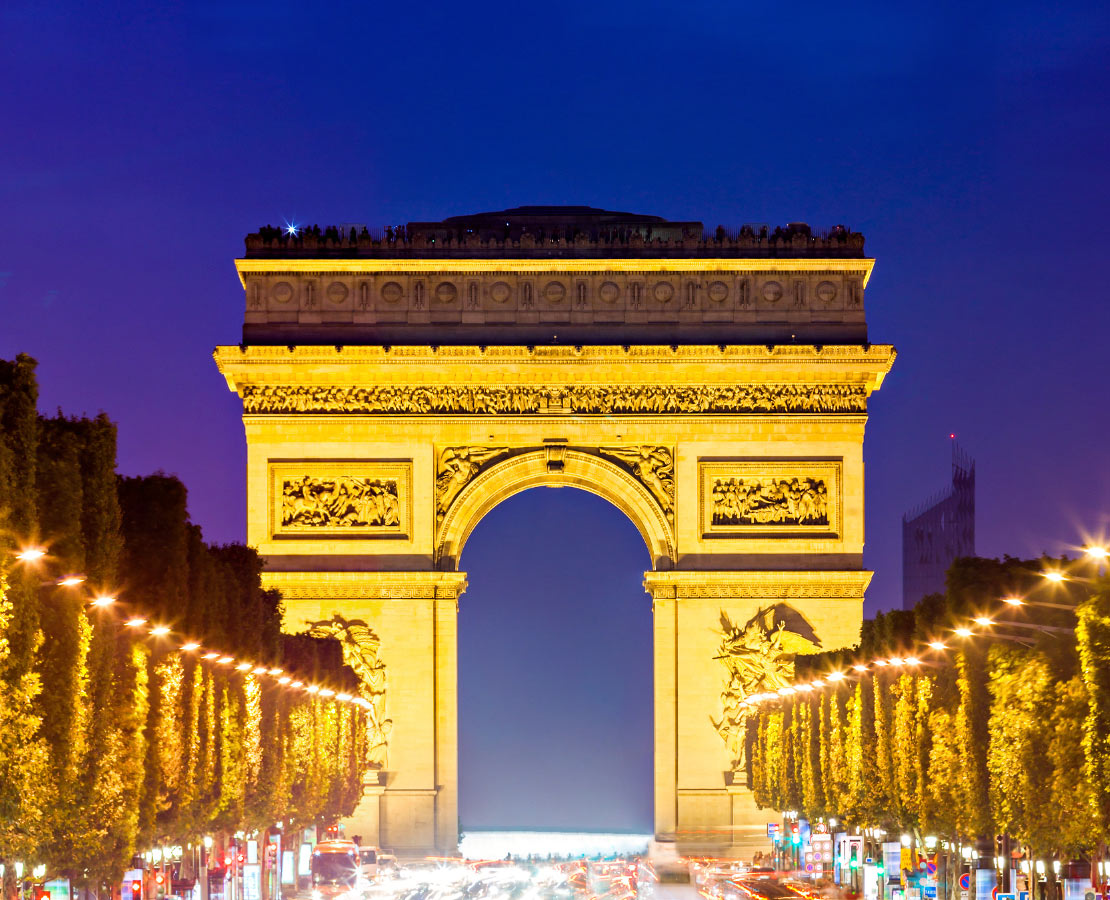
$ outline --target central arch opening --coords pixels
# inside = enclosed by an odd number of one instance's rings
[[[581,489],[532,488],[504,499],[482,518],[467,541],[459,564],[470,584],[461,599],[458,621],[459,809],[461,829],[593,830],[649,833],[653,830],[652,613],[641,579],[652,563],[642,535],[624,513],[602,498]]]

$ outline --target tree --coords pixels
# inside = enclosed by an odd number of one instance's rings
[[[1076,632],[1081,674],[1087,693],[1087,707],[1083,728],[1083,746],[1086,775],[1090,788],[1095,817],[1103,825],[1100,837],[1104,844],[1107,840],[1107,825],[1110,821],[1110,583],[1103,577],[1092,592],[1078,604]]]

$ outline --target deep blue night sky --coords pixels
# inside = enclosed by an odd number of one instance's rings
[[[717,223],[807,221],[819,229],[841,222],[863,232],[877,264],[867,299],[871,339],[896,344],[901,358],[873,404],[867,444],[867,564],[877,571],[867,604],[871,612],[900,602],[900,514],[946,483],[949,431],[978,459],[978,549],[983,554],[1057,552],[1110,524],[1106,345],[1110,297],[1101,264],[1109,246],[1110,10],[1106,3],[1008,4],[680,3],[162,4],[154,7],[9,1],[0,6],[0,212],[0,357],[27,351],[41,360],[42,408],[108,413],[119,422],[122,472],[177,472],[189,487],[192,513],[211,540],[241,539],[244,519],[244,443],[237,404],[209,359],[213,345],[238,342],[244,300],[232,266],[245,233],[265,223],[401,222],[525,204],[576,203]],[[576,491],[534,491],[508,502],[480,525],[462,559],[472,581],[461,612],[462,819],[465,824],[579,824],[600,795],[612,816],[597,824],[643,828],[650,824],[649,606],[639,587],[647,556],[634,529],[601,501]],[[482,793],[489,772],[512,773],[502,791]]]

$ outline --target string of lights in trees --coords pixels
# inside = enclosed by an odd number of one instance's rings
[[[170,642],[177,652],[193,654],[203,663],[270,680],[279,688],[294,691],[299,691],[337,703],[355,705],[365,710],[371,708],[370,702],[365,698],[308,681],[278,667],[240,659],[232,655],[176,634],[168,625],[152,624],[149,617],[135,608],[133,604],[123,602],[111,594],[98,593],[87,602],[90,611],[126,610],[122,625],[136,636],[145,635]],[[47,556],[47,551],[40,547],[28,547],[15,554],[15,558],[22,563],[30,565],[41,563]],[[83,575],[69,574],[50,582],[60,587],[75,588],[87,582]]]
[[[835,669],[822,677],[798,681],[775,690],[750,695],[741,702],[742,707],[753,708],[798,694],[806,694],[888,669],[913,668],[925,665],[939,666],[947,663],[944,654],[952,648],[941,638],[921,643],[916,652],[902,656],[878,657],[868,662],[860,660],[848,665],[847,669]],[[979,636],[1008,641],[1030,646],[1031,642],[1024,636],[1002,633],[989,630],[998,625],[1025,628],[1044,633],[1070,633],[1075,630],[1056,626],[1008,621],[999,621],[992,615],[981,614],[970,618],[951,629],[951,633],[962,640]],[[1029,606],[1073,610],[1075,605],[1031,600],[1015,595],[1000,598],[1001,605],[994,614]],[[1083,548],[1087,558],[1099,565],[1104,564],[1110,557],[1110,549],[1099,544]],[[1059,569],[1050,569],[1040,573],[1049,583],[1061,584],[1073,578]]]

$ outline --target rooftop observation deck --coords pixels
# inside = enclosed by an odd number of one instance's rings
[[[860,344],[868,341],[863,296],[874,260],[864,257],[864,237],[840,225],[820,234],[801,222],[778,227],[758,224],[707,231],[702,223],[584,207],[528,207],[371,229],[360,223],[293,229],[267,226],[246,237],[246,255],[235,263],[246,295],[243,341],[248,344],[522,345],[554,343],[595,344],[756,344],[777,343]]]
[[[436,222],[417,222],[373,228],[361,223],[292,229],[265,226],[246,237],[246,258],[378,258],[382,259],[543,258],[863,258],[864,236],[839,225],[819,233],[803,222],[773,227],[760,223],[731,228],[719,226],[710,231],[698,221],[669,221],[661,217],[603,210],[585,206],[524,206],[507,210],[452,217]]]

